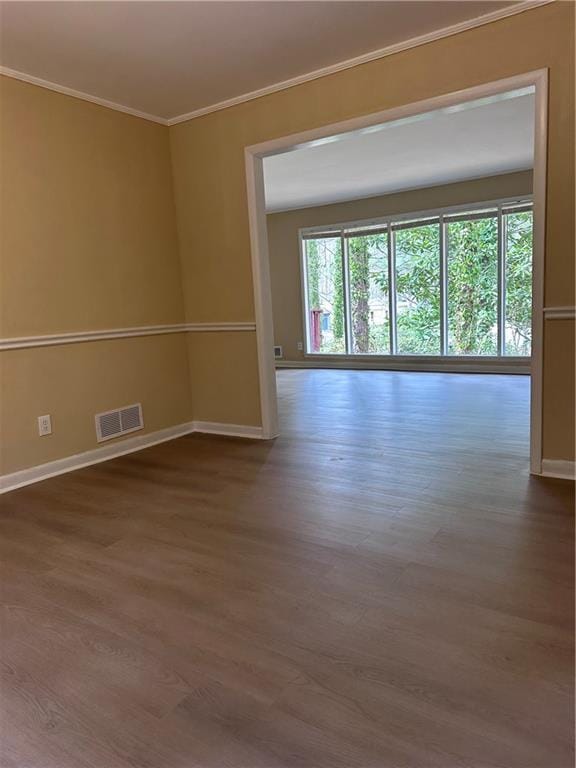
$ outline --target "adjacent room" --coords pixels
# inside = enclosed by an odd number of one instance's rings
[[[397,451],[410,420],[424,420],[440,441],[429,444],[436,457],[442,450],[456,473],[450,438],[458,440],[463,460],[478,462],[482,433],[485,437],[483,458],[508,463],[510,471],[525,472],[529,464],[529,379],[531,358],[533,229],[534,88],[523,88],[330,137],[263,159],[277,378],[281,400],[292,394],[285,418],[305,435],[314,402],[331,429],[336,420],[340,429],[346,414],[359,427],[361,411],[369,423],[377,419],[379,442]],[[402,371],[366,375],[326,371],[333,369]],[[317,434],[320,421],[312,417],[313,433]]]
[[[0,0],[0,732],[0,768],[567,768],[573,764],[574,616],[575,335],[574,4],[560,0],[311,2],[78,2]]]
[[[525,88],[374,126],[264,159],[267,220],[277,366],[300,362],[318,363],[365,361],[416,365],[431,357],[436,367],[449,363],[452,370],[512,370],[528,373],[531,350],[532,293],[532,173],[534,157],[534,88]]]

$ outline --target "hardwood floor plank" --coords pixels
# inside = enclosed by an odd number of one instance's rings
[[[192,435],[9,493],[1,499],[2,694],[0,765],[12,768],[567,768],[573,764],[574,487],[569,483],[528,476],[528,379],[524,377],[355,371],[285,370],[278,375],[281,434],[273,443],[207,435]]]

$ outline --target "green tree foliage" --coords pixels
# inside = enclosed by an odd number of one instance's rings
[[[439,265],[439,224],[417,226],[399,230],[395,233],[396,249],[397,334],[399,354],[440,354],[440,288]]]
[[[324,317],[328,319],[329,329],[322,332],[319,353],[345,353],[343,309],[341,242],[340,236],[305,240],[307,268],[308,308],[309,312],[321,310]]]
[[[491,216],[480,219],[450,222],[447,226],[448,264],[448,344],[450,353],[459,355],[482,354],[497,355],[497,350],[498,244],[497,217]]]
[[[351,320],[354,352],[359,354],[384,353],[389,351],[388,279],[387,256],[387,235],[383,233],[371,235],[362,235],[348,238],[348,257],[350,281]],[[382,319],[377,323],[374,319],[371,304],[377,306]]]
[[[506,240],[507,249],[506,264],[506,355],[529,355],[531,350],[532,268],[532,212],[520,212],[507,215]]]
[[[320,308],[320,257],[318,252],[319,242],[318,240],[311,239],[306,241],[307,267],[308,299],[310,311],[311,310]]]
[[[344,339],[344,292],[341,251],[341,241],[339,241],[339,246],[337,256],[333,261],[333,283],[334,289],[333,312],[332,331],[335,340],[343,343]]]
[[[368,353],[370,338],[370,309],[369,305],[370,293],[370,258],[368,237],[355,237],[348,239],[348,250],[352,331],[354,344],[354,352],[359,353]]]

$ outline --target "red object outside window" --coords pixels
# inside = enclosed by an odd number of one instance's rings
[[[310,326],[311,330],[311,341],[312,353],[320,352],[322,341],[322,334],[321,323],[323,311],[318,309],[314,309],[310,311],[311,317],[311,322]]]

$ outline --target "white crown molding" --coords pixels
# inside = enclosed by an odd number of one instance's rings
[[[559,307],[544,307],[543,312],[546,320],[576,319],[576,307],[572,306],[561,306]]]
[[[142,435],[121,439],[111,444],[5,475],[0,475],[0,495],[37,482],[125,455],[196,432],[253,439],[262,439],[262,427],[209,422],[192,421]]]
[[[339,62],[287,80],[277,83],[171,118],[165,118],[144,112],[25,73],[6,67],[0,66],[0,74],[60,93],[166,126],[171,126],[268,95],[345,70],[454,35],[552,3],[558,0],[522,0],[514,5],[496,10],[475,18],[462,22]]]
[[[96,341],[171,334],[176,333],[199,332],[252,332],[256,330],[255,322],[222,322],[220,323],[190,323],[146,326],[68,333],[0,339],[0,351],[81,343]]]
[[[166,126],[168,123],[166,119],[123,105],[83,92],[25,73],[6,67],[0,65],[0,75],[15,79],[65,95],[85,101],[139,118]]]
[[[573,461],[561,460],[543,459],[541,475],[545,477],[555,478],[568,480],[572,480],[576,479],[576,463]]]
[[[556,0],[523,0],[515,5],[490,12],[481,16],[462,22],[354,57],[287,80],[210,105],[166,120],[167,125],[171,126],[268,95],[367,63],[383,58],[488,24],[542,6],[556,2]]]

